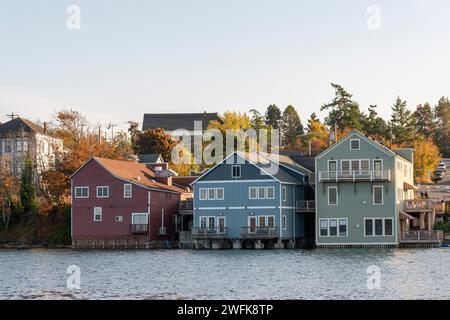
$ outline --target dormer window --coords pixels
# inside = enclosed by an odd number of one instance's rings
[[[350,150],[360,150],[360,139],[351,139],[350,142]]]
[[[239,165],[233,165],[232,168],[232,178],[240,178],[241,176],[241,166]]]

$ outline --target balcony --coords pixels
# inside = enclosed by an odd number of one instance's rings
[[[274,226],[272,227],[242,227],[241,230],[241,236],[242,238],[255,239],[270,239],[277,238],[278,236],[278,228]]]
[[[222,239],[227,237],[227,228],[225,227],[211,227],[213,228],[205,227],[195,227],[193,228],[192,229],[192,237],[195,239]]]
[[[306,201],[296,201],[296,212],[300,213],[315,212],[316,207],[316,203],[315,200],[310,200]]]
[[[374,181],[376,182],[387,181],[391,181],[391,170],[361,170],[357,171],[319,171],[319,182],[370,182]]]
[[[148,233],[148,224],[131,224],[131,232],[134,234],[144,234]]]
[[[193,199],[191,198],[188,199],[180,201],[179,206],[179,214],[182,215],[192,215],[193,213]]]
[[[442,243],[443,239],[444,239],[444,235],[442,230],[410,230],[406,231],[402,231],[400,235],[400,242],[405,243]]]
[[[415,199],[413,200],[404,200],[404,205],[403,205],[405,213],[406,212],[428,212],[433,211],[435,206],[435,202],[429,199]]]

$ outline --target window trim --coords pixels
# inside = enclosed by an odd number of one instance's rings
[[[283,202],[287,201],[287,189],[284,185],[282,188],[282,200]]]
[[[364,237],[372,238],[373,237],[393,237],[394,235],[394,228],[395,230],[394,223],[394,218],[390,217],[366,217],[363,219],[364,225]],[[382,220],[382,235],[376,235],[375,232],[375,220]],[[392,230],[392,234],[390,235],[386,235],[385,224],[385,220],[391,220]],[[371,219],[372,223],[372,235],[367,235],[366,230],[366,221]]]
[[[355,139],[350,139],[349,147],[351,151],[356,151],[360,150],[361,139],[357,138],[353,138]],[[358,148],[356,149],[352,148],[352,142],[353,142],[356,141],[358,142]]]
[[[373,171],[377,170],[375,168],[375,162],[379,161],[381,164],[381,168],[380,170],[382,171],[384,167],[383,159],[372,159],[372,169]]]
[[[84,199],[89,198],[89,186],[79,186],[74,188],[74,197],[77,199]],[[85,196],[77,196],[77,189],[87,189],[87,195]]]
[[[232,165],[231,168],[231,177],[232,179],[236,179],[241,178],[241,165]],[[234,168],[237,167],[239,168],[239,176],[234,176]]]
[[[373,201],[373,205],[379,206],[383,206],[384,204],[384,186],[382,185],[374,185],[373,187],[372,185]],[[377,188],[381,188],[381,203],[376,203],[375,200],[375,189]]]
[[[214,188],[207,188],[207,200],[216,200],[216,189]],[[213,194],[213,196],[214,197],[210,198],[210,194],[211,190]]]
[[[266,199],[275,199],[275,188],[272,186],[268,187],[266,187],[267,190],[265,191]],[[272,191],[272,195],[273,196],[269,197],[269,189],[273,190]]]
[[[109,198],[109,186],[97,186],[96,189],[96,198]],[[107,196],[99,196],[99,189],[101,188],[106,188],[107,192]]]
[[[249,198],[250,200],[254,200],[258,199],[258,188],[256,187],[249,187]],[[251,190],[254,189],[255,191],[255,197],[252,197],[251,194]]]
[[[199,191],[199,200],[208,200],[208,188],[200,188]],[[202,193],[203,189],[205,191],[205,195],[206,196],[202,197]]]
[[[287,230],[287,215],[282,215],[282,226],[283,230]]]
[[[266,194],[266,187],[257,187],[257,199],[267,199]],[[263,197],[260,197],[260,190],[263,190],[264,194],[263,193]]]
[[[131,220],[131,224],[134,225],[135,225],[134,222],[134,217],[138,215],[146,216],[147,220],[146,224],[148,225],[149,223],[149,213],[147,212],[138,213],[140,212],[134,212],[136,213],[132,213]]]
[[[319,228],[318,233],[319,237],[342,238],[344,238],[348,237],[349,231],[348,232],[349,223],[349,219],[346,217],[336,217],[334,218],[319,218],[319,225],[318,223]],[[331,235],[330,232],[330,221],[332,220],[336,220],[336,235]],[[326,220],[327,224],[327,235],[321,235],[321,222]],[[346,224],[346,234],[344,235],[340,235],[340,222],[345,220]]]
[[[338,172],[339,170],[339,161],[336,159],[332,160],[328,160],[327,163],[327,171],[330,172]],[[336,167],[336,170],[334,171],[330,171],[330,163],[335,163]]]
[[[123,198],[128,198],[126,199],[132,198],[132,184],[124,184],[123,191]],[[126,189],[129,185],[130,190],[129,188],[129,196],[127,196],[126,191],[127,193],[127,189]]]
[[[224,198],[224,188],[222,187],[220,188],[215,188],[215,200],[224,200],[225,196]],[[220,199],[218,196],[218,190],[222,190],[222,196]]]
[[[101,222],[103,217],[103,212],[102,207],[94,207],[93,210],[93,221],[96,222]],[[101,211],[99,213],[100,219],[96,219],[96,210],[100,209],[99,210]]]
[[[328,206],[337,206],[339,205],[338,194],[338,187],[336,186],[328,186],[327,189],[327,202]],[[335,189],[336,191],[336,203],[330,203],[330,189]]]

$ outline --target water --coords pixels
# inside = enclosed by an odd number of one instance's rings
[[[164,250],[148,251],[87,251],[34,249],[30,250],[0,250],[0,298],[5,299],[450,299],[450,248],[434,249],[363,249],[335,250],[227,251]],[[68,265],[78,265],[81,270],[81,290],[71,290],[66,288],[67,270]],[[373,290],[367,288],[367,267],[377,265],[381,271],[381,288]]]

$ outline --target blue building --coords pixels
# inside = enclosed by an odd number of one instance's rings
[[[314,240],[314,223],[315,219],[314,194],[314,188],[309,182],[313,173],[287,157],[281,156],[277,159],[267,154],[261,154],[257,157],[239,152],[234,152],[193,182],[194,200],[194,214],[192,234],[195,248],[293,248],[299,243],[306,243],[308,239]]]

